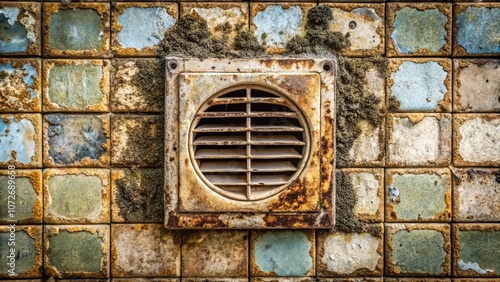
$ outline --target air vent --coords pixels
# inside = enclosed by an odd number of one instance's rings
[[[274,90],[255,85],[245,85],[231,88],[213,96],[203,104],[196,115],[191,128],[191,158],[199,175],[208,186],[216,192],[226,197],[237,200],[261,200],[279,193],[293,182],[300,174],[308,158],[310,139],[307,123],[299,108],[289,99],[284,95]]]

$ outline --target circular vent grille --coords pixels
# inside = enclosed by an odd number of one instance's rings
[[[308,158],[310,140],[307,122],[299,109],[289,98],[273,90],[254,85],[229,89],[213,96],[201,106],[191,127],[190,138],[190,153],[195,169],[199,175],[208,186],[218,193],[229,198],[239,200],[260,200],[274,195],[286,189],[300,174],[303,169]]]

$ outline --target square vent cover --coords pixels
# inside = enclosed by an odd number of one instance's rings
[[[183,229],[224,228],[329,228],[333,226],[334,220],[335,94],[335,79],[336,61],[329,59],[200,59],[166,58],[165,159],[165,227]]]

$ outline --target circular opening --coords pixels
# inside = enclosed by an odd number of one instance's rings
[[[323,69],[326,71],[330,71],[332,67],[331,66],[330,64],[326,63],[323,65]]]
[[[175,62],[170,62],[169,66],[170,66],[171,69],[176,69],[178,66],[179,65]]]
[[[357,23],[355,21],[351,21],[350,23],[349,21],[349,28],[351,29],[355,29],[357,27]]]
[[[192,163],[198,175],[208,187],[219,194],[231,199],[247,201],[261,200],[277,194],[283,191],[301,174],[309,158],[310,136],[309,127],[304,115],[294,102],[284,95],[272,89],[256,85],[244,85],[225,90],[209,98],[199,109],[191,125],[189,141],[190,155]]]

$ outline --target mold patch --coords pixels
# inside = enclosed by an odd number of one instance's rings
[[[447,16],[442,13],[438,8],[419,11],[417,8],[406,7],[398,11],[397,11],[393,27],[394,29],[391,35],[392,38],[398,51],[404,54],[411,54],[419,51],[428,50],[434,53],[440,51],[446,43],[446,37],[447,33],[445,26],[448,20]]]
[[[162,222],[164,218],[163,195],[163,174],[161,169],[128,169],[123,171],[123,176],[115,180],[116,189],[115,194],[115,200],[119,208],[119,215],[124,218],[126,222],[141,222],[145,221],[152,222]]]
[[[107,142],[105,126],[105,122],[102,117],[89,115],[84,116],[72,115],[64,115],[54,114],[45,116],[47,133],[48,151],[49,156],[56,165],[60,165],[77,164],[83,161],[98,162],[101,157],[105,156],[107,150],[105,148]]]
[[[93,9],[83,9],[78,9],[59,10],[50,17],[49,36],[48,40],[50,48],[60,50],[97,50],[101,49],[103,32],[101,28],[102,23],[101,18],[97,11]]]
[[[500,35],[500,8],[475,7],[470,6],[456,16],[456,28],[457,26],[456,43],[466,49],[466,53],[473,54],[500,53],[500,45],[498,39]]]

